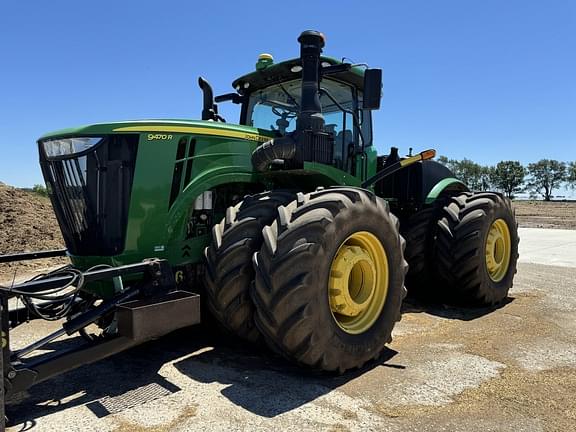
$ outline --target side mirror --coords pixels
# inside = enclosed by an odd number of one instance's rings
[[[364,109],[376,110],[380,108],[380,104],[382,93],[382,69],[366,69],[364,73],[364,83],[363,106]]]

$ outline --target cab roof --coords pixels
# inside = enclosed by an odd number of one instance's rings
[[[255,90],[261,89],[279,83],[301,78],[301,71],[296,72],[292,72],[292,67],[296,66],[300,66],[300,58],[296,58],[270,65],[264,69],[258,70],[240,77],[231,84],[239,93],[244,94],[250,93]],[[330,74],[330,77],[349,84],[361,91],[363,90],[364,82],[364,69],[360,67],[353,67],[348,71]],[[342,64],[342,61],[330,57],[320,56],[321,62],[326,62],[332,65]]]

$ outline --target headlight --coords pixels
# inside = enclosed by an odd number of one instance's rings
[[[98,144],[102,139],[102,137],[76,137],[74,138],[56,139],[43,141],[42,144],[47,157],[56,157],[69,155],[83,152]]]

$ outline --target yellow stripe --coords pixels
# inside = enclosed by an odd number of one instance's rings
[[[114,129],[114,132],[156,132],[171,133],[178,132],[194,134],[207,135],[226,137],[262,142],[268,141],[270,138],[265,136],[244,132],[213,128],[180,126],[151,126],[144,125],[140,126],[127,126]]]
[[[400,165],[403,167],[404,167],[411,164],[421,160],[422,158],[423,157],[419,154],[415,156],[413,156],[411,157],[400,161]]]

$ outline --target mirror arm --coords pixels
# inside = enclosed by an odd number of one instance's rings
[[[348,63],[343,63],[320,68],[322,69],[321,70],[321,74],[324,75],[328,75],[336,73],[346,72],[352,69],[352,64]]]
[[[229,93],[225,94],[219,95],[215,97],[215,102],[220,103],[220,102],[231,101],[235,104],[240,104],[244,102],[246,98],[246,96],[241,95],[237,93]]]

